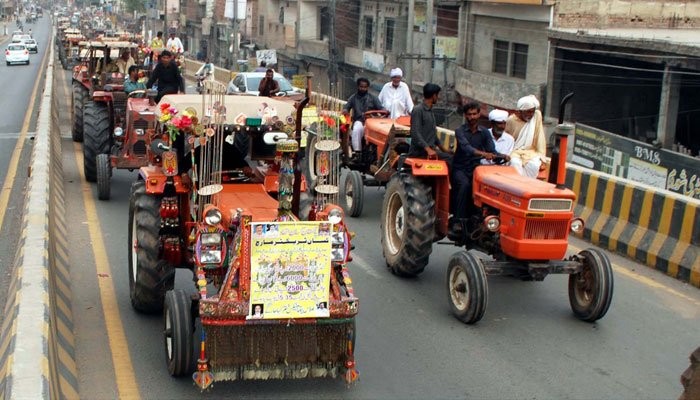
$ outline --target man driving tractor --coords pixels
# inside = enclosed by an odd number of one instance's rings
[[[352,128],[351,141],[353,153],[353,157],[357,157],[360,153],[362,149],[362,144],[364,133],[365,112],[373,110],[385,110],[378,98],[369,92],[370,81],[367,78],[361,77],[357,79],[357,92],[350,97],[343,109],[344,113],[347,114],[352,110]]]

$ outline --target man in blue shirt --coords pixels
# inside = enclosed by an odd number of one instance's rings
[[[453,158],[451,176],[452,194],[451,199],[453,219],[450,228],[451,233],[461,229],[460,221],[472,214],[472,187],[473,171],[480,163],[481,159],[492,160],[496,157],[508,158],[508,156],[496,153],[494,141],[488,129],[479,125],[479,119],[481,115],[481,105],[476,102],[470,102],[463,106],[463,112],[466,123],[460,126],[455,132],[457,147]]]
[[[131,65],[128,70],[128,76],[124,82],[124,91],[128,94],[133,91],[138,90],[145,90],[146,88],[144,83],[138,81],[138,66],[134,65]]]

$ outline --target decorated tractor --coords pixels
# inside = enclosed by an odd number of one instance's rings
[[[388,118],[388,112],[381,110],[367,112],[365,116],[365,129],[362,149],[358,155],[350,158],[349,135],[349,120],[336,114],[336,118],[341,126],[340,166],[349,169],[340,182],[340,203],[347,214],[353,217],[361,216],[364,200],[364,186],[385,186],[396,171],[395,167],[399,154],[406,152],[409,146],[407,141],[410,137],[410,117],[406,116],[395,119]],[[313,129],[309,133],[306,150],[305,165],[306,176],[312,187],[322,177],[325,160],[318,157],[323,155],[322,149],[318,148],[317,143],[323,139],[323,130]]]
[[[569,273],[569,301],[574,314],[581,320],[592,322],[605,316],[611,302],[613,291],[613,276],[610,262],[605,252],[592,248],[566,258],[569,232],[581,233],[585,222],[574,216],[576,194],[564,186],[566,171],[565,167],[567,138],[572,132],[572,126],[563,124],[556,129],[560,144],[553,157],[553,179],[546,181],[521,176],[511,166],[485,165],[476,167],[473,177],[473,194],[474,212],[464,220],[459,234],[449,236],[455,245],[467,248],[451,256],[447,271],[447,289],[450,308],[457,319],[469,324],[479,321],[484,315],[488,298],[487,275],[506,275],[528,280],[543,280],[549,273]],[[383,253],[390,271],[399,276],[414,276],[420,274],[428,264],[433,244],[448,235],[448,223],[450,208],[450,184],[447,164],[442,160],[413,158],[400,156],[397,167],[398,171],[388,183],[382,207],[381,225]],[[474,250],[490,255],[485,258]]]
[[[350,236],[340,207],[320,201],[307,222],[299,219],[299,204],[304,181],[295,165],[299,147],[302,108],[308,103],[305,98],[296,111],[291,104],[264,97],[225,96],[225,85],[208,81],[205,95],[173,95],[162,98],[157,115],[161,123],[152,135],[153,164],[139,169],[139,179],[132,187],[129,217],[129,280],[131,305],[140,312],[164,312],[163,330],[168,371],[174,376],[192,375],[197,387],[206,389],[215,381],[231,380],[342,377],[351,382],[357,378],[354,358],[355,322],[358,306],[346,264],[350,261]],[[197,296],[174,286],[176,268],[191,269]],[[196,363],[192,356],[195,343],[199,353]]]

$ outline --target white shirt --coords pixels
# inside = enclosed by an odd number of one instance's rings
[[[173,37],[175,38],[169,38],[166,44],[166,48],[176,54],[183,53],[184,49],[183,45],[181,41],[178,37]]]
[[[498,139],[493,136],[492,129],[488,129],[491,136],[494,141],[496,153],[507,155],[511,154],[514,148],[514,140],[513,136],[508,133],[504,131]],[[484,159],[480,161],[483,164],[493,164],[493,161]]]
[[[393,86],[392,82],[388,82],[383,87],[378,97],[384,108],[390,112],[390,118],[395,119],[401,116],[410,115],[414,106],[408,85],[404,82],[400,82],[398,87]]]

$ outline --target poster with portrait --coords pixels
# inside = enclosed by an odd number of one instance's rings
[[[331,266],[331,239],[332,227],[330,223],[314,221],[308,222],[292,221],[288,222],[252,223],[250,305],[248,319],[324,318],[330,316],[328,308]]]

